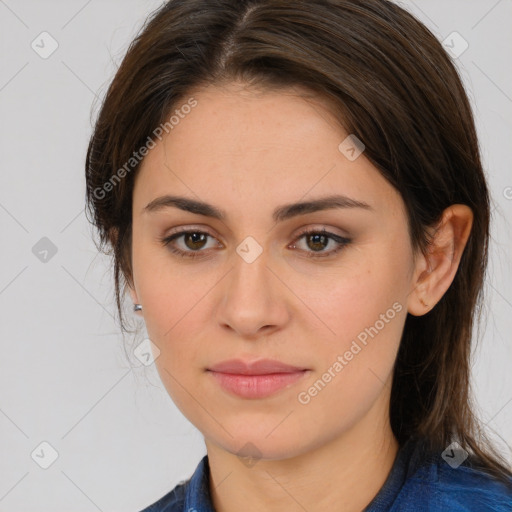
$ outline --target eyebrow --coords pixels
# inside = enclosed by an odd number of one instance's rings
[[[330,209],[358,208],[375,211],[373,207],[366,203],[343,195],[331,195],[324,197],[309,201],[286,204],[275,209],[272,215],[273,220],[276,222],[284,221],[297,216]],[[173,207],[192,213],[201,215],[224,221],[227,217],[226,212],[208,203],[181,196],[165,195],[154,199],[145,206],[142,212],[156,212],[166,208]]]

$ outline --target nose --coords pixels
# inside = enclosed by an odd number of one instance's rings
[[[234,257],[234,266],[224,280],[223,288],[219,291],[222,295],[217,308],[217,320],[224,329],[230,329],[241,337],[253,339],[269,334],[284,327],[289,322],[290,314],[287,299],[287,288],[278,277],[279,272],[269,266],[270,265],[265,251],[254,261],[248,263],[236,253]]]

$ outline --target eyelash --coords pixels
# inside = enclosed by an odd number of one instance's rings
[[[316,253],[313,251],[304,251],[309,258],[323,258],[332,256],[342,250],[346,246],[350,244],[352,240],[329,232],[324,229],[322,230],[315,230],[313,229],[302,232],[293,243],[294,244],[304,237],[311,235],[322,235],[332,240],[338,244],[338,247],[328,252]],[[168,247],[171,252],[179,256],[193,259],[199,257],[205,257],[200,253],[207,252],[202,250],[194,251],[184,251],[172,246],[171,242],[180,237],[187,234],[203,234],[213,238],[213,236],[206,232],[198,230],[184,230],[159,239],[164,246]]]

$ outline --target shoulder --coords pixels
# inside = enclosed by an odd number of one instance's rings
[[[434,458],[417,468],[413,473],[408,476],[392,511],[401,511],[429,512],[438,511],[485,512],[512,512],[512,477],[508,487],[490,475],[467,464],[453,468],[441,458]]]
[[[438,492],[440,501],[464,506],[469,511],[475,511],[512,512],[512,477],[508,487],[487,473],[467,466],[460,466],[454,469],[444,462],[436,464],[437,480],[435,487]]]

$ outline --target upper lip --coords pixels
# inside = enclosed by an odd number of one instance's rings
[[[246,361],[239,359],[230,359],[216,364],[208,368],[208,370],[221,373],[244,375],[262,375],[280,373],[292,373],[307,370],[305,368],[289,365],[276,360],[264,359],[253,361]]]

